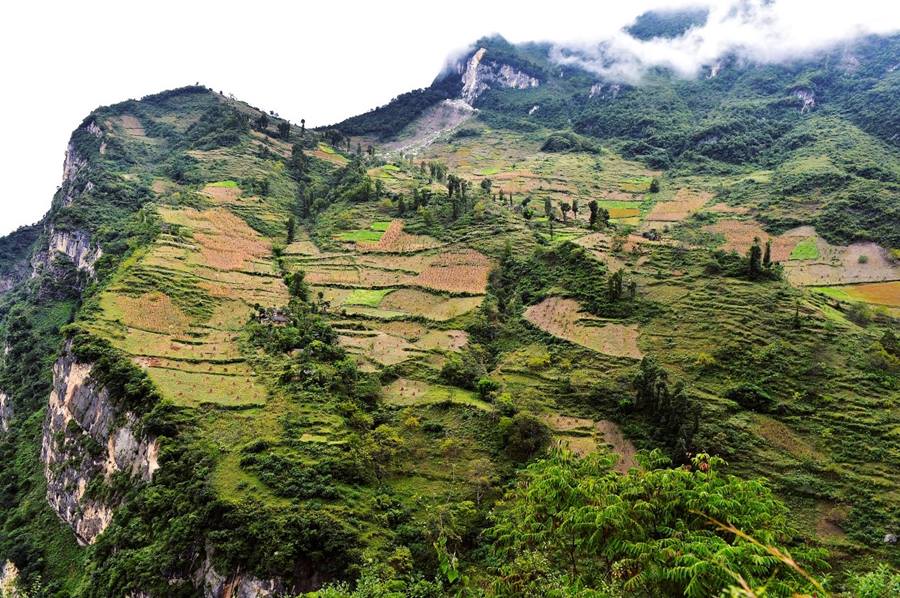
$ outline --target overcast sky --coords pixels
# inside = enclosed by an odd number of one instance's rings
[[[485,34],[500,33],[511,41],[548,40],[579,47],[589,62],[591,43],[612,39],[629,70],[648,63],[669,65],[689,76],[698,62],[739,45],[757,58],[771,60],[865,32],[886,32],[900,29],[899,3],[886,0],[856,0],[846,2],[778,0],[762,9],[758,0],[744,0],[753,15],[747,19],[710,1],[666,0],[591,1],[587,0],[404,2],[379,1],[277,2],[262,0],[243,2],[189,0],[140,2],[5,0],[0,7],[0,106],[4,119],[0,137],[0,162],[4,189],[0,195],[0,235],[41,218],[61,180],[64,149],[72,130],[96,107],[198,81],[295,121],[305,117],[308,126],[329,124],[384,103],[399,93],[428,85],[451,55]],[[614,34],[648,7],[715,4],[716,26],[677,45],[634,47]]]

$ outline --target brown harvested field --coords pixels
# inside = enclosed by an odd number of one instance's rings
[[[135,116],[126,114],[120,116],[116,119],[120,127],[124,130],[126,134],[137,137],[146,137],[146,133],[140,121]]]
[[[468,335],[465,331],[457,330],[432,330],[425,334],[415,342],[416,346],[423,350],[454,351],[458,351],[468,343]]]
[[[749,212],[749,209],[745,207],[731,206],[721,202],[713,205],[707,208],[706,211],[725,214],[745,214]]]
[[[117,308],[121,311],[123,323],[127,326],[144,330],[171,334],[181,332],[187,329],[190,324],[190,318],[165,294],[158,292],[151,292],[135,297],[120,295],[116,296],[114,300]]]
[[[673,199],[669,201],[658,202],[653,207],[647,217],[647,222],[677,222],[685,219],[705,205],[712,197],[711,193],[682,188],[678,190]]]
[[[339,154],[325,151],[320,148],[311,151],[307,149],[305,153],[318,159],[335,165],[339,167],[343,167],[348,163],[348,159]]]
[[[590,429],[593,425],[593,420],[586,418],[581,418],[555,414],[547,416],[543,419],[554,431],[569,431],[577,429]]]
[[[316,256],[320,255],[321,251],[315,244],[308,240],[299,240],[286,246],[284,250],[284,255],[293,255]]]
[[[613,452],[620,456],[615,466],[615,470],[621,473],[627,473],[629,469],[639,467],[639,465],[636,460],[637,449],[631,441],[625,437],[621,430],[614,422],[607,420],[602,420],[597,422],[595,427],[603,442],[609,446]]]
[[[438,255],[420,254],[413,255],[393,254],[370,254],[360,254],[357,258],[357,263],[361,266],[365,266],[387,270],[398,270],[406,272],[419,273],[430,265],[437,259]]]
[[[182,225],[193,231],[193,237],[200,247],[200,254],[203,264],[213,268],[225,270],[242,270],[256,258],[268,258],[272,252],[268,242],[261,238],[243,219],[224,209],[218,208],[200,211],[191,208],[177,209],[159,209],[160,213],[167,222]]]
[[[361,241],[356,242],[357,251],[368,252],[406,253],[419,251],[439,246],[440,242],[428,236],[406,234],[403,230],[404,222],[400,219],[394,219],[377,242]]]
[[[389,271],[366,268],[362,268],[359,272],[359,276],[360,284],[365,287],[379,287],[403,285],[409,283],[411,279],[410,275],[397,271]]]
[[[416,347],[400,337],[391,335],[381,332],[377,332],[364,335],[339,335],[339,343],[352,352],[357,352],[385,366],[396,365],[416,355]]]
[[[841,288],[852,297],[856,297],[865,302],[893,307],[900,307],[900,281],[891,281],[889,282],[884,282],[861,284]]]
[[[773,261],[783,262],[789,259],[792,250],[802,237],[798,236],[786,236],[772,237],[762,229],[760,225],[754,221],[736,220],[720,220],[719,222],[703,227],[706,231],[722,235],[725,240],[723,248],[728,251],[735,251],[741,254],[745,254],[753,244],[754,238],[758,238],[762,244],[771,239],[772,243],[771,252]]]
[[[410,283],[439,291],[474,293],[481,294],[486,291],[488,279],[492,266],[490,259],[475,250],[459,250],[442,253]]]
[[[240,197],[242,193],[241,189],[238,187],[228,187],[212,185],[206,185],[201,192],[205,195],[219,202],[228,202],[233,201]]]
[[[437,321],[446,321],[475,309],[482,303],[484,297],[446,297],[415,289],[397,289],[383,298],[379,305],[379,309],[390,311],[397,311]]]
[[[550,334],[607,355],[640,359],[643,355],[637,344],[639,334],[636,326],[611,323],[601,325],[595,317],[584,313],[577,301],[560,297],[549,297],[540,303],[526,309],[524,316],[531,323]]]
[[[427,334],[430,329],[421,323],[408,321],[392,321],[388,322],[380,322],[376,325],[378,329],[389,334],[400,336],[410,341],[415,341]]]
[[[354,268],[326,268],[317,267],[307,269],[305,278],[308,283],[313,284],[348,284],[355,285],[359,284],[359,272]]]

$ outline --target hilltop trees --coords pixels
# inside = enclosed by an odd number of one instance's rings
[[[290,136],[290,132],[291,126],[289,122],[285,121],[278,122],[277,128],[279,136],[280,137],[285,140],[288,140]]]
[[[640,370],[632,382],[635,393],[632,406],[636,411],[645,413],[656,428],[656,436],[659,441],[669,448],[670,456],[676,461],[684,461],[689,453],[693,451],[693,438],[698,430],[701,411],[700,405],[690,394],[682,382],[676,383],[674,387],[670,387],[668,372],[659,365],[654,358],[647,356],[641,361]]]
[[[587,204],[590,211],[589,222],[589,226],[592,230],[596,229],[598,224],[602,225],[605,229],[609,224],[609,211],[600,207],[596,200],[592,200]]]

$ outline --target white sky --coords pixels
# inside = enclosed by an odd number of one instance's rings
[[[450,55],[484,35],[498,32],[511,41],[548,40],[581,44],[608,38],[648,7],[723,3],[712,0],[623,0],[615,2],[548,0],[418,2],[382,1],[277,2],[269,0],[246,2],[191,0],[49,2],[38,0],[4,0],[0,5],[0,114],[4,115],[0,136],[0,236],[45,214],[61,178],[65,146],[72,130],[96,107],[198,81],[295,121],[305,117],[308,126],[328,124],[385,103],[400,93],[429,84]],[[761,38],[766,46],[790,38],[793,49],[846,37],[855,32],[900,29],[900,3],[883,0],[857,0],[835,3],[824,0],[776,0],[777,35]]]

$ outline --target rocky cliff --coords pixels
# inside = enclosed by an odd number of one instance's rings
[[[99,498],[96,489],[110,482],[114,474],[123,473],[137,482],[150,480],[157,467],[158,442],[153,438],[142,437],[137,430],[137,419],[132,413],[119,411],[105,388],[98,386],[91,378],[91,365],[77,362],[71,351],[71,346],[67,346],[54,366],[54,379],[43,430],[43,441],[41,455],[47,481],[47,500],[62,520],[69,524],[80,544],[89,544],[105,529],[111,519],[115,505]]]
[[[61,231],[51,228],[47,248],[36,253],[32,260],[32,278],[53,265],[53,261],[62,256],[66,256],[78,271],[93,276],[94,272],[93,266],[102,255],[102,249],[98,246],[92,245],[90,235],[86,232],[81,230],[69,231]]]
[[[228,576],[224,576],[217,572],[213,566],[211,553],[207,550],[207,555],[201,568],[197,570],[194,579],[195,586],[201,589],[205,598],[265,598],[282,595],[285,588],[282,583],[276,580],[263,580],[238,571]]]
[[[11,399],[2,391],[0,391],[0,433],[8,432],[13,415],[13,408]]]
[[[480,94],[494,86],[498,86],[519,89],[525,89],[539,86],[540,81],[536,78],[516,69],[509,65],[486,59],[487,52],[486,48],[480,48],[469,59],[465,64],[461,62],[457,64],[457,72],[462,76],[462,99],[472,106]]]

